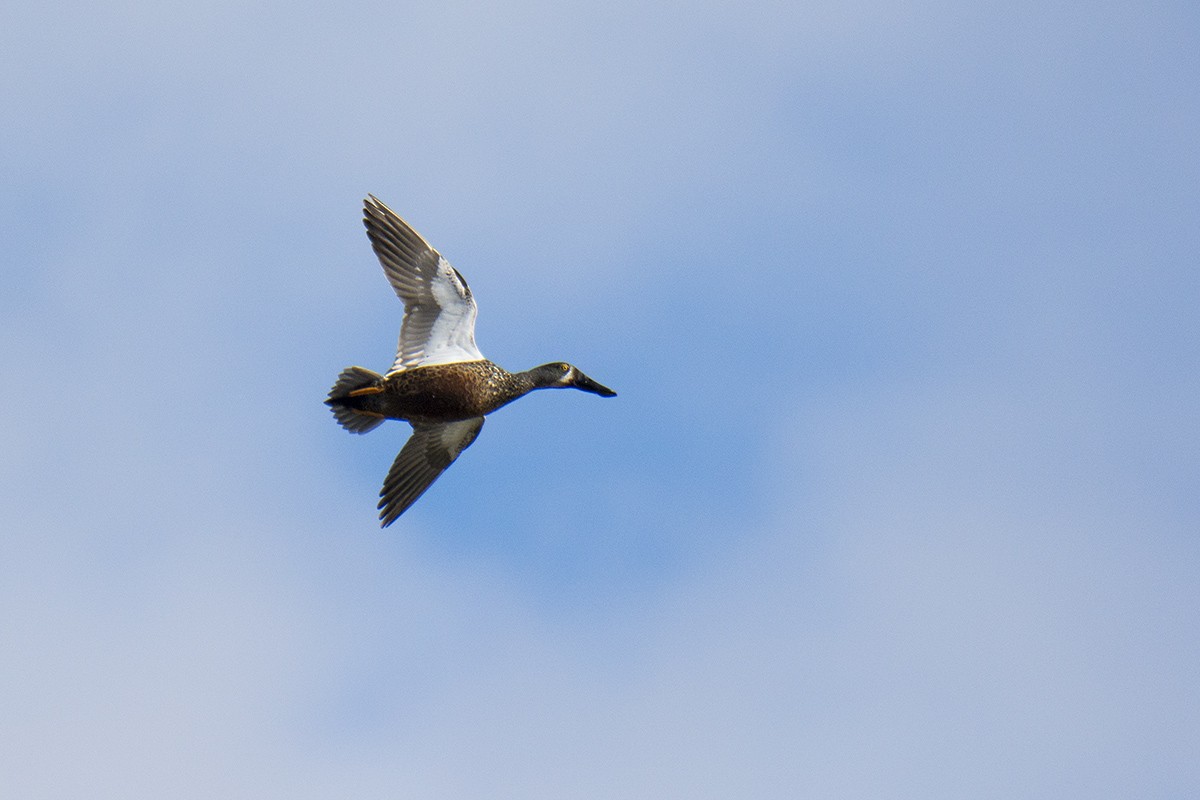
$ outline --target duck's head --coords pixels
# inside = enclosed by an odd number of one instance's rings
[[[526,373],[532,380],[535,388],[574,388],[606,397],[616,396],[615,392],[590,378],[577,368],[565,362],[553,362],[536,367]]]

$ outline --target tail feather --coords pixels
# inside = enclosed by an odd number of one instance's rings
[[[343,370],[332,388],[325,403],[330,406],[337,421],[347,431],[358,434],[367,433],[382,423],[385,419],[382,415],[355,408],[348,404],[352,392],[375,385],[381,381],[382,377],[379,373],[357,366],[352,366]]]

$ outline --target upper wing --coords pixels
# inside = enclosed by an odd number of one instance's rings
[[[465,279],[448,262],[403,220],[374,196],[369,196],[364,203],[364,223],[373,248],[393,288],[406,307],[396,357],[391,372],[424,365],[484,360],[473,338],[477,306]]]
[[[381,489],[379,503],[381,526],[385,528],[407,510],[477,437],[484,423],[484,417],[475,417],[464,420],[446,423],[412,423],[414,432],[396,458]]]

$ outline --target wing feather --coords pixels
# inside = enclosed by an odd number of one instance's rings
[[[461,274],[422,237],[394,212],[372,195],[364,203],[364,223],[373,248],[394,291],[404,304],[405,311],[392,372],[425,365],[484,360],[473,338],[478,308],[469,287]]]
[[[394,461],[386,477],[381,491],[379,504],[381,527],[387,527],[410,507],[477,437],[484,423],[484,417],[476,417],[447,423],[413,423],[413,433]]]

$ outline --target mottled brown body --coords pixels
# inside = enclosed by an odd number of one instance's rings
[[[343,405],[367,413],[393,419],[426,422],[449,422],[483,416],[535,389],[532,379],[525,375],[511,373],[488,360],[416,367],[394,373],[384,378],[374,386],[357,390],[354,395],[340,400]]]

